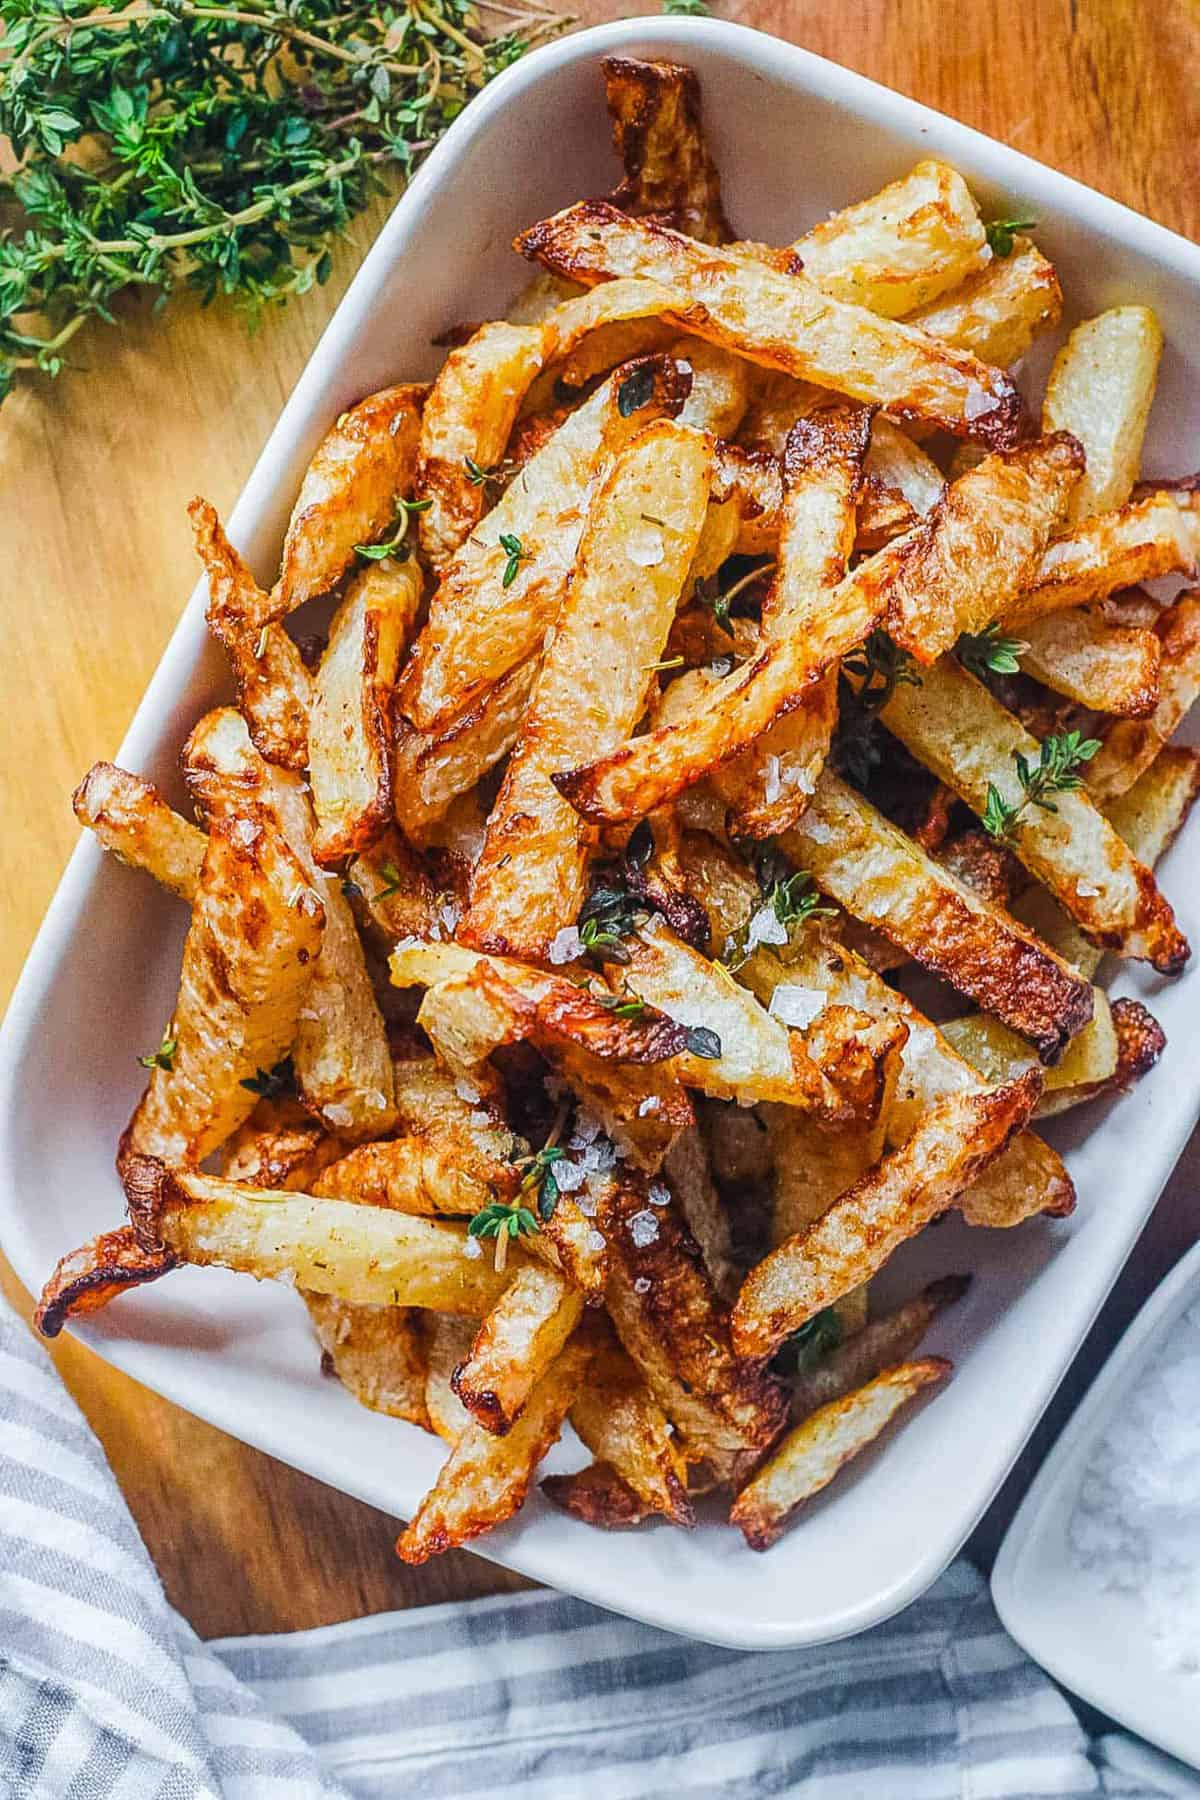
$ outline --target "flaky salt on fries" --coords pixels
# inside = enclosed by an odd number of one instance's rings
[[[977,1228],[1069,1215],[1076,1193],[1036,1121],[1140,1080],[1164,1048],[1152,1014],[1095,984],[1106,951],[1178,975],[1190,950],[1153,872],[1200,792],[1200,754],[1168,742],[1200,691],[1200,598],[1139,585],[1198,573],[1200,513],[1195,479],[1138,483],[1162,342],[1153,313],[1129,304],[1078,324],[1059,349],[1035,426],[1009,369],[1063,310],[1056,271],[1023,227],[986,223],[960,174],[932,159],[779,248],[735,237],[690,69],[615,57],[602,66],[624,178],[615,193],[529,225],[516,247],[541,267],[504,319],[448,332],[453,347],[433,385],[398,382],[333,420],[300,490],[274,585],[262,589],[204,500],[190,508],[213,634],[226,653],[238,702],[196,720],[181,755],[195,822],[141,776],[99,763],[74,796],[79,821],[191,911],[177,998],[118,1152],[129,1217],[59,1263],[37,1315],[45,1333],[183,1265],[216,1265],[298,1288],[326,1371],[359,1403],[440,1435],[448,1458],[398,1545],[411,1563],[472,1540],[519,1511],[567,1423],[592,1461],[543,1482],[552,1503],[596,1527],[695,1526],[697,1495],[719,1492],[750,1547],[764,1550],[892,1419],[952,1373],[921,1341],[969,1280],[949,1276],[878,1315],[869,1286],[894,1250],[953,1208]]]

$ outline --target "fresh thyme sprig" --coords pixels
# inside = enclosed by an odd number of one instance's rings
[[[789,1337],[785,1346],[789,1361],[793,1361],[796,1373],[804,1373],[816,1366],[827,1355],[840,1346],[844,1335],[841,1318],[834,1308],[828,1307],[818,1312]]]
[[[377,890],[372,896],[373,902],[378,902],[388,899],[401,890],[404,884],[403,878],[393,862],[385,861],[380,866],[380,873],[384,879],[384,885]]]
[[[521,539],[514,534],[501,534],[499,540],[500,547],[507,553],[507,560],[502,579],[502,587],[506,589],[515,582],[522,561],[532,561],[532,554],[524,550]]]
[[[824,905],[807,871],[792,871],[781,853],[770,844],[760,851],[756,859],[756,871],[764,907],[769,907],[778,923],[784,927],[790,936],[813,918],[834,916],[835,909]],[[761,906],[727,939],[720,958],[722,964],[733,973],[744,966],[753,952],[750,943],[754,922],[761,914]],[[764,943],[761,947],[779,955],[781,946]]]
[[[559,1190],[552,1166],[567,1154],[558,1144],[569,1111],[565,1103],[559,1110],[543,1147],[535,1153],[519,1159],[515,1165],[524,1172],[517,1194],[511,1202],[494,1201],[481,1208],[468,1223],[468,1237],[472,1239],[494,1238],[495,1242],[495,1268],[501,1272],[506,1265],[509,1244],[523,1235],[534,1235],[540,1230],[539,1218],[544,1223],[553,1216],[559,1197]],[[536,1203],[537,1215],[526,1202],[532,1199]]]
[[[985,228],[986,241],[993,254],[1003,259],[1007,258],[1013,253],[1015,233],[1034,229],[1039,221],[1032,219],[998,219],[986,223]]]
[[[534,0],[422,0],[371,7],[362,0],[139,0],[111,9],[89,0],[0,0],[0,135],[10,140],[0,201],[15,220],[0,239],[0,398],[23,371],[58,374],[71,341],[90,320],[114,323],[114,300],[127,289],[142,287],[162,301],[186,287],[205,301],[231,295],[253,319],[264,307],[307,292],[331,274],[331,248],[390,177],[406,179],[474,93],[536,41],[566,23]],[[486,39],[480,14],[496,15],[504,35]]]
[[[381,561],[387,559],[406,561],[410,553],[410,546],[406,538],[411,518],[428,510],[433,504],[432,498],[409,500],[397,496],[395,503],[395,512],[397,527],[390,539],[372,544],[357,544],[353,547],[356,555],[366,561]]]
[[[710,8],[706,0],[662,0],[661,12],[668,15],[706,17],[710,16]]]
[[[241,1080],[240,1085],[261,1098],[274,1100],[291,1096],[297,1092],[296,1078],[292,1059],[290,1055],[274,1065],[268,1070],[258,1069],[255,1075]]]
[[[919,685],[921,680],[915,660],[880,630],[875,630],[856,651],[843,659],[839,681],[839,715],[830,756],[840,771],[859,787],[866,786],[882,757],[878,737],[878,716],[900,684]]]
[[[139,1057],[138,1062],[144,1068],[151,1070],[158,1068],[168,1072],[172,1071],[174,1058],[177,1048],[177,1039],[165,1032],[156,1050]]]
[[[1076,730],[1065,734],[1049,736],[1041,742],[1039,761],[1034,765],[1020,752],[1014,752],[1014,763],[1024,797],[1017,803],[1007,802],[993,783],[989,783],[986,806],[980,820],[986,831],[999,841],[1010,842],[1022,816],[1031,805],[1051,814],[1059,810],[1050,795],[1078,790],[1082,784],[1078,769],[1094,757],[1101,747],[1100,740],[1086,739]]]
[[[1019,658],[1030,648],[1028,643],[1020,639],[1004,636],[999,623],[993,622],[978,633],[960,635],[956,647],[956,653],[959,660],[968,671],[981,679],[989,672],[999,674],[1016,674],[1020,672]]]

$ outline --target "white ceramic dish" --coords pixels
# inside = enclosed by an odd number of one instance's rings
[[[1006,1629],[1046,1670],[1076,1694],[1154,1744],[1200,1769],[1200,1676],[1164,1668],[1155,1655],[1138,1595],[1101,1589],[1094,1575],[1075,1566],[1067,1533],[1084,1474],[1095,1449],[1183,1312],[1200,1301],[1200,1245],[1194,1247],[1159,1285],[1125,1333],[1037,1475],[1007,1533],[992,1575],[992,1595]]]
[[[1137,298],[1158,308],[1168,343],[1148,454],[1151,471],[1192,468],[1200,438],[1200,250],[1014,152],[801,50],[723,22],[656,19],[605,26],[548,47],[507,73],[457,123],[394,211],[300,381],[232,516],[233,535],[266,579],[304,466],[324,427],[347,403],[389,381],[433,371],[432,336],[452,321],[496,315],[528,276],[507,248],[518,228],[581,195],[605,192],[615,180],[597,61],[607,51],[669,55],[696,66],[731,216],[746,236],[782,242],[933,153],[960,167],[992,214],[1032,213],[1077,311]],[[1111,1118],[1095,1107],[1060,1131],[1082,1199],[1073,1221],[1032,1223],[1016,1233],[971,1233],[954,1218],[897,1257],[884,1286],[907,1291],[938,1271],[975,1270],[974,1290],[930,1341],[959,1364],[953,1384],[809,1511],[803,1525],[762,1558],[726,1527],[604,1536],[571,1522],[534,1497],[518,1521],[480,1542],[482,1553],[557,1587],[672,1629],[732,1645],[767,1648],[818,1642],[859,1631],[901,1608],[938,1576],[989,1502],[1072,1358],[1182,1148],[1200,1096],[1200,976],[1171,986],[1123,972],[1122,989],[1150,993],[1172,1041],[1162,1066]],[[140,1088],[135,1056],[157,1040],[174,994],[184,922],[178,905],[83,842],[70,862],[11,1006],[0,1055],[0,1234],[19,1275],[35,1291],[59,1255],[121,1217],[112,1151]],[[79,1332],[96,1351],[159,1392],[248,1442],[392,1513],[408,1512],[435,1475],[440,1446],[414,1429],[364,1411],[321,1376],[306,1321],[292,1293],[230,1274],[187,1270],[124,1299]],[[194,597],[139,709],[119,758],[176,791],[175,757],[191,722],[227,690]],[[1200,834],[1173,850],[1165,875],[1185,928],[1200,940]]]

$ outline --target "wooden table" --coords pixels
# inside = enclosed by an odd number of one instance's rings
[[[196,491],[227,511],[321,330],[385,213],[383,205],[357,223],[327,288],[269,319],[253,341],[227,313],[177,312],[165,329],[135,309],[121,335],[98,330],[79,343],[79,368],[51,387],[19,393],[0,417],[0,554],[7,690],[1,711],[0,992],[7,996],[76,835],[67,797],[83,769],[116,748],[195,577],[183,507]],[[1193,75],[1200,34],[1191,0],[957,0],[729,0],[720,14],[776,33],[853,67],[1048,162],[1186,234],[1200,239],[1200,96]],[[377,1610],[491,1592],[522,1583],[463,1553],[410,1572],[392,1557],[393,1522],[193,1420],[63,1338],[53,1353],[62,1374],[98,1431],[172,1598],[202,1635],[300,1628]],[[1193,1233],[1198,1221],[1182,1176],[1101,1327],[1093,1355]],[[635,15],[637,6],[576,0],[583,22]],[[979,1543],[983,1554],[1010,1508],[1012,1489]],[[10,1298],[28,1307],[12,1275],[2,1271]]]

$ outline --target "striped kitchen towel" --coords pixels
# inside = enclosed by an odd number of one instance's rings
[[[0,1301],[0,1795],[5,1800],[449,1800],[477,1794],[492,1800],[653,1800],[686,1796],[728,1800],[788,1795],[834,1800],[1020,1800],[1027,1796],[1200,1796],[1200,1781],[1130,1739],[1089,1740],[1062,1695],[1001,1630],[980,1575],[962,1560],[901,1616],[849,1642],[804,1651],[750,1654],[685,1641],[547,1591],[385,1615],[297,1634],[202,1643],[169,1605],[100,1448],[40,1346]]]

